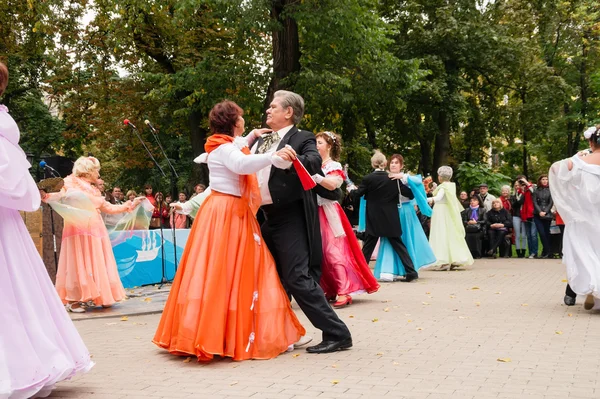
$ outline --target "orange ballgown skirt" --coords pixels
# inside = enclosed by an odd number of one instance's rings
[[[120,279],[117,266],[108,232],[101,217],[98,213],[87,225],[83,227],[65,221],[63,236],[55,286],[58,294],[63,303],[72,302],[84,302],[93,301],[95,305],[109,306],[126,298],[126,294]]]
[[[183,356],[196,356],[199,361],[210,361],[215,355],[230,357],[235,360],[275,358],[306,333],[293,311],[288,298],[280,282],[274,260],[262,238],[258,222],[245,201],[241,198],[213,191],[200,208],[191,231],[153,342],[173,354]]]

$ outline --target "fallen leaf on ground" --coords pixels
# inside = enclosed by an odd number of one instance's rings
[[[334,385],[338,384],[340,381],[338,380],[333,380],[330,382]]]
[[[456,297],[454,295],[450,295],[450,298],[453,299]]]
[[[230,386],[233,386],[239,383],[237,381],[233,381],[235,382],[230,383]]]
[[[109,323],[104,323],[109,326],[119,324],[115,322],[111,322]]]
[[[566,279],[562,279],[563,284],[564,283],[567,283],[569,281]]]
[[[142,338],[138,336],[134,338],[138,340]]]
[[[495,294],[501,294],[501,292],[495,292]]]
[[[422,302],[423,305],[430,305],[430,303],[426,302]]]
[[[124,321],[128,321],[128,316],[124,316],[119,320]]]
[[[423,330],[423,328],[422,327],[418,327],[418,328],[415,329],[419,331]]]
[[[354,316],[353,315],[349,315],[349,318],[354,318]]]
[[[191,361],[191,357],[187,357],[183,362],[184,363],[190,363]]]
[[[477,306],[480,306],[480,302],[475,302],[476,307]]]
[[[393,362],[393,365],[399,365],[399,363],[397,362]]]
[[[459,319],[466,319],[469,317],[463,316],[459,316]]]
[[[570,313],[569,312],[568,317],[572,317],[572,314]]]
[[[384,355],[384,353],[383,352],[379,352],[375,355],[380,356]]]
[[[380,319],[377,318],[375,318],[371,320],[373,321],[371,322],[376,322]]]
[[[426,292],[426,294],[430,294],[430,292]]]
[[[497,361],[500,362],[505,362],[505,363],[513,361],[509,358],[498,358]]]
[[[409,320],[406,321],[409,322],[409,323],[413,321],[414,320],[409,319]]]
[[[152,300],[152,298],[148,297],[143,300],[146,302],[151,302]]]
[[[338,365],[334,364],[333,363],[332,368],[337,368],[337,366]]]
[[[522,307],[525,307],[529,305],[526,303],[521,304]]]
[[[390,308],[388,307],[384,309],[384,312],[389,312]]]
[[[476,286],[474,287],[472,287],[471,290],[479,290],[480,288]]]
[[[301,355],[299,354],[293,354],[292,357],[295,358],[299,357]]]
[[[555,331],[555,334],[560,335],[564,334],[563,333],[562,331]]]
[[[388,299],[386,300],[382,300],[381,303],[387,303],[392,301]]]

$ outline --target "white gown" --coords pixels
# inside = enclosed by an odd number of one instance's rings
[[[577,155],[569,159],[573,162],[573,168],[569,172],[568,165],[569,158],[558,162],[551,167],[549,177],[551,194],[555,205],[565,224],[565,229],[563,239],[563,262],[566,266],[569,284],[574,292],[580,295],[593,295],[595,299],[595,309],[600,308],[600,183],[600,166],[586,163]]]

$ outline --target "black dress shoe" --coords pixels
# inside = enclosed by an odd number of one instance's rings
[[[565,305],[570,306],[574,306],[576,303],[576,297],[572,297],[567,295],[564,296],[564,301]]]
[[[410,282],[414,280],[418,279],[418,274],[414,274],[412,275],[408,275],[403,279],[402,279],[398,281],[405,282]]]
[[[343,350],[348,349],[352,346],[352,337],[347,338],[339,341],[327,340],[322,341],[320,344],[306,348],[307,352],[319,354],[320,353],[329,353]]]

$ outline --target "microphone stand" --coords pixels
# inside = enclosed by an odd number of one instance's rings
[[[174,167],[166,153],[160,141],[157,133],[155,128],[147,120],[146,123],[150,129],[152,135],[160,149],[170,168],[171,176],[170,180],[171,184],[172,196],[173,200],[178,197],[177,183],[178,175]],[[172,232],[174,253],[174,261],[175,273],[178,268],[177,249],[176,238],[175,215],[173,221],[171,228]]]
[[[166,262],[164,254],[164,239],[162,221],[162,208],[163,200],[159,205],[159,218],[161,245],[161,257],[162,275],[160,283],[158,289],[161,289],[168,281],[166,277]],[[151,153],[142,138],[137,129],[126,120],[126,125],[130,126],[142,144],[145,149],[147,153],[153,161],[155,165],[159,170],[164,178],[166,177],[165,173]]]

